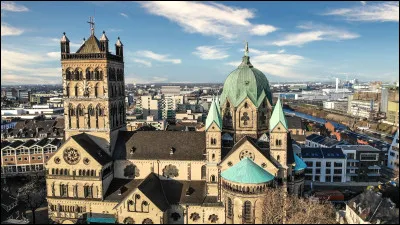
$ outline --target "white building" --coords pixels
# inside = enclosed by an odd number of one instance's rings
[[[161,86],[161,93],[165,95],[166,96],[179,96],[180,94],[180,86]]]
[[[399,170],[399,129],[398,129],[393,140],[391,145],[389,149],[388,156],[388,162],[387,166],[392,169],[395,170],[395,169]]]
[[[380,111],[379,110],[379,102],[364,100],[354,100],[351,98],[349,98],[348,107],[348,114],[359,117],[368,118],[370,117],[371,113]]]
[[[139,119],[130,120],[128,116],[127,119],[127,130],[132,131],[136,130],[141,127],[143,126],[147,126],[148,125],[153,127],[157,129],[155,130],[165,130],[166,126],[166,120],[155,120],[154,116],[147,116],[146,119],[138,120]]]
[[[143,117],[146,118],[149,116],[154,116],[154,119],[157,120],[161,118],[161,114],[160,107],[161,103],[159,99],[155,99],[151,96],[149,95],[147,96],[141,96],[141,108],[143,113]]]
[[[301,157],[307,166],[305,172],[306,180],[321,182],[346,182],[346,156],[340,148],[301,148]]]

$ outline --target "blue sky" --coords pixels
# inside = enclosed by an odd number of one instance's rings
[[[1,1],[1,84],[61,84],[61,75],[59,41],[64,31],[71,42],[71,51],[76,51],[82,43],[82,39],[90,37],[90,30],[87,22],[89,17],[95,15],[96,35],[99,39],[104,29],[110,41],[111,51],[115,53],[114,44],[119,35],[124,45],[124,54],[126,83],[181,82],[223,82],[230,72],[240,64],[245,40],[249,42],[251,63],[264,73],[270,81],[333,81],[335,77],[344,78],[357,78],[362,81],[376,80],[391,81],[398,81],[399,71],[399,2],[393,2],[193,2],[8,2]]]

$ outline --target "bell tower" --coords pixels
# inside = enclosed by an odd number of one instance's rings
[[[95,137],[94,139],[108,154],[112,154],[113,145],[117,136],[118,131],[126,129],[125,98],[124,69],[124,63],[122,54],[113,54],[108,51],[108,39],[104,31],[99,41],[95,35],[93,17],[89,22],[91,34],[90,36],[75,53],[70,53],[69,46],[69,41],[65,34],[61,39],[61,58],[63,85],[64,111],[65,125],[65,139],[84,132]]]
[[[221,161],[221,140],[222,123],[219,106],[216,99],[213,98],[209,111],[207,116],[205,129],[206,133],[206,159],[205,172],[203,169],[202,174],[206,178],[207,184],[207,195],[213,196],[217,196],[219,193],[218,189],[219,175],[218,165]]]

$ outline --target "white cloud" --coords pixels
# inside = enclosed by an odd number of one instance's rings
[[[386,2],[372,3],[367,5],[362,3],[362,6],[358,6],[351,8],[343,8],[332,10],[322,15],[332,15],[344,17],[346,20],[351,21],[377,22],[399,22],[399,1],[395,2]]]
[[[47,56],[52,59],[56,60],[60,60],[61,58],[61,53],[59,52],[49,52],[45,54],[47,55]]]
[[[181,59],[175,59],[169,58],[169,55],[166,55],[158,54],[148,50],[141,50],[136,52],[136,55],[144,57],[158,61],[165,62],[169,62],[175,64],[179,64],[182,62]]]
[[[285,49],[282,49],[277,52],[280,54],[285,52]]]
[[[240,34],[244,34],[249,32],[249,28],[255,35],[264,35],[272,31],[274,27],[269,25],[257,25],[253,27],[249,20],[255,17],[254,13],[251,9],[232,7],[217,3],[209,3],[209,4],[198,2],[149,2],[138,2],[142,7],[146,9],[149,13],[167,18],[171,21],[174,22],[183,27],[184,31],[190,33],[199,33],[208,36],[217,36],[224,39],[231,39],[235,38]]]
[[[304,32],[298,33],[287,34],[282,40],[276,41],[271,44],[281,46],[301,46],[304,44],[315,41],[327,40],[328,41],[335,41],[353,39],[360,37],[358,34],[350,32],[346,30],[328,26],[324,25],[316,25],[312,23],[305,23],[297,27],[304,30],[309,30]]]
[[[134,62],[142,64],[148,67],[151,67],[152,65],[150,61],[148,61],[140,59],[133,59]]]
[[[120,15],[126,18],[130,17],[126,14],[121,12]]]
[[[129,75],[125,77],[125,80],[126,84],[130,83],[143,84],[156,83],[160,83],[167,82],[168,80],[168,78],[164,77],[157,77],[159,76],[149,77],[143,78],[143,76],[133,75]]]
[[[251,57],[250,58],[251,63],[258,69],[267,74],[282,77],[305,78],[306,76],[302,74],[295,71],[298,66],[306,59],[299,55],[278,53],[278,54],[273,53],[269,53],[268,51],[259,50],[250,48],[249,51]],[[236,67],[240,65],[241,61],[236,61],[232,62],[228,62],[227,64]],[[244,48],[240,50],[244,53]]]
[[[195,52],[192,53],[198,56],[202,59],[208,60],[219,59],[223,59],[228,57],[230,56],[226,53],[225,49],[222,49],[215,46],[201,46],[197,47]]]
[[[276,27],[269,25],[255,25],[250,29],[250,33],[254,35],[263,36],[269,33],[276,31],[277,29]]]
[[[360,2],[363,6],[367,4],[367,2],[365,1],[360,1]]]
[[[50,44],[46,43],[48,44],[44,44],[50,46],[55,46],[60,44],[60,39],[62,38],[52,38],[49,40],[53,43]],[[82,43],[79,44],[79,43],[70,42],[70,47],[78,48],[82,46],[83,42],[82,40]]]
[[[41,83],[49,83],[47,82],[42,82],[45,80],[52,82],[58,77],[57,83],[61,82],[61,67],[51,67],[47,65],[50,62],[55,60],[55,54],[51,52],[49,53],[28,53],[1,49],[1,79],[7,83],[12,83],[13,81],[17,81],[20,83],[28,84]]]
[[[1,26],[1,36],[16,36],[21,35],[24,31],[24,30],[19,28],[13,27],[6,23],[3,23],[2,21]]]
[[[2,1],[1,4],[1,10],[9,11],[14,12],[23,12],[28,11],[30,10],[26,7],[22,5],[19,5],[14,2],[10,1]]]

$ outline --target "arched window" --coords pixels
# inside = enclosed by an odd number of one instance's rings
[[[78,172],[79,176],[82,176],[82,170],[79,170],[79,174]]]
[[[244,108],[248,109],[246,108],[248,108],[248,103],[247,102],[244,104]]]
[[[228,101],[226,104],[227,109],[228,108],[230,107],[230,103]]]
[[[246,201],[244,204],[243,209],[243,217],[244,221],[242,222],[246,223],[250,223],[252,222],[251,203],[250,201]]]
[[[233,214],[233,209],[232,202],[231,198],[228,198],[227,205],[227,216],[228,218],[232,218]]]
[[[52,175],[55,175],[55,170],[56,169],[52,168]]]
[[[215,175],[211,175],[211,178],[210,179],[212,183],[216,182],[216,180]]]
[[[70,85],[68,84],[66,88],[66,96],[69,97],[70,97]]]
[[[67,69],[66,72],[66,80],[71,80],[72,78],[72,73],[70,69]]]
[[[99,93],[100,84],[98,83],[95,85],[94,92],[95,97],[98,97]]]
[[[206,167],[204,164],[201,168],[201,179],[206,179]]]
[[[141,205],[141,208],[142,212],[148,212],[149,210],[149,205],[147,201],[143,201]]]
[[[212,154],[212,160],[215,160],[215,154]]]
[[[277,161],[280,161],[280,155],[277,155]]]
[[[58,167],[55,172],[56,175],[59,175],[59,172]]]
[[[78,84],[76,84],[74,88],[74,96],[77,97],[78,95],[78,87],[79,89]]]
[[[90,104],[88,107],[88,112],[87,127],[90,128],[91,128],[91,119],[95,114],[95,112],[93,106]]]

